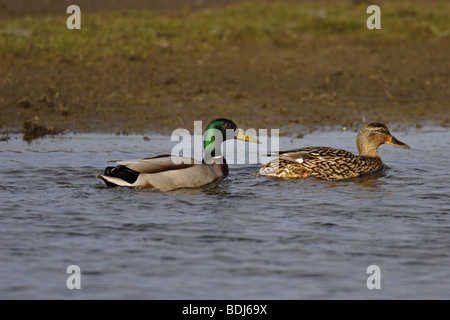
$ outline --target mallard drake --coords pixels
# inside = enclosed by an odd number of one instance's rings
[[[329,147],[307,147],[293,150],[281,151],[277,159],[273,160],[260,169],[258,174],[273,177],[288,179],[299,179],[311,176],[325,180],[333,181],[351,178],[380,171],[385,167],[377,152],[378,148],[381,144],[388,144],[403,148],[410,148],[408,145],[398,140],[392,135],[384,124],[378,123],[372,123],[362,127],[357,136],[357,145],[359,152],[359,156],[345,150],[337,149]]]
[[[244,134],[242,129],[238,129],[237,125],[233,121],[222,118],[211,121],[205,130],[203,144],[205,156],[201,162],[192,158],[175,156],[168,154],[163,154],[141,159],[120,161],[114,161],[119,165],[107,167],[102,175],[95,176],[109,187],[123,186],[132,187],[148,187],[158,189],[162,191],[168,191],[183,188],[195,188],[207,185],[223,178],[228,175],[228,166],[225,159],[221,154],[221,143],[226,140],[232,138],[252,142],[260,142],[256,139]],[[229,129],[233,130],[234,134],[226,134]],[[216,135],[221,135],[222,140]]]

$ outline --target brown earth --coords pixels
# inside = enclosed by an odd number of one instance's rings
[[[280,38],[272,41],[251,45],[244,43],[219,47],[206,53],[171,56],[169,48],[168,55],[124,60],[115,63],[82,65],[65,61],[54,63],[25,64],[18,60],[0,61],[0,131],[15,132],[22,130],[24,123],[31,120],[65,131],[92,132],[142,132],[155,131],[167,133],[178,127],[192,128],[194,119],[206,121],[219,117],[232,118],[239,126],[258,128],[280,128],[282,133],[293,133],[325,126],[346,126],[358,128],[363,122],[379,121],[389,124],[397,123],[419,126],[429,122],[444,126],[450,125],[450,62],[448,58],[448,47],[440,44],[400,44],[381,47],[355,41],[318,41],[312,38],[299,39],[304,44],[294,46]]]
[[[99,12],[107,10],[126,10],[130,9],[143,10],[194,10],[206,8],[222,7],[223,6],[245,2],[261,2],[261,0],[125,0],[56,0],[0,0],[0,17],[19,17],[27,15],[59,15],[66,12],[66,8],[70,5],[75,4],[79,6],[83,12]],[[306,0],[284,0],[284,2],[298,3]],[[355,3],[364,2],[364,0],[351,0]],[[316,0],[317,3],[322,2],[331,1],[329,0]],[[428,1],[426,0],[408,0],[411,1]]]

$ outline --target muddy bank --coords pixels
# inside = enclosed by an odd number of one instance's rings
[[[99,12],[111,10],[152,10],[167,11],[190,10],[198,10],[206,8],[216,8],[246,2],[264,2],[260,0],[159,0],[129,0],[125,1],[121,0],[79,0],[75,1],[71,0],[17,0],[13,1],[7,0],[0,0],[0,17],[17,17],[30,15],[33,16],[39,15],[43,16],[48,15],[57,15],[64,14],[68,5],[76,4],[82,8],[83,12]],[[437,0],[408,0],[408,3],[413,3],[422,2],[433,3]],[[308,0],[284,0],[284,2],[297,3],[308,2]],[[347,2],[357,4],[366,2],[363,0],[350,0]],[[333,0],[315,0],[316,3],[322,3],[333,2]],[[386,0],[381,0],[376,3],[381,4]]]
[[[364,42],[349,38],[323,40],[301,34],[293,41],[290,37],[276,36],[264,41],[249,43],[244,41],[224,42],[206,50],[177,51],[162,42],[160,54],[150,53],[144,57],[132,55],[111,61],[92,61],[85,63],[63,59],[56,61],[18,57],[3,59],[0,64],[0,131],[5,132],[20,132],[27,121],[32,120],[63,131],[94,132],[129,132],[142,133],[153,131],[168,133],[179,127],[191,129],[194,120],[208,121],[217,117],[229,117],[243,127],[264,128],[280,128],[282,133],[290,134],[302,130],[313,130],[323,126],[344,126],[357,128],[364,122],[402,123],[408,125],[420,125],[429,122],[444,126],[450,125],[450,63],[448,59],[449,41],[438,41],[424,44],[411,42],[383,44]]]
[[[130,0],[126,1],[118,0],[103,0],[99,1],[91,0],[37,0],[33,1],[23,0],[17,0],[13,1],[7,0],[0,0],[0,17],[17,17],[29,15],[33,16],[40,15],[60,15],[65,13],[68,6],[74,4],[78,5],[85,12],[100,12],[110,10],[181,10],[194,10],[209,7],[215,7],[242,2],[242,0],[216,0],[212,1],[200,0]]]
[[[435,121],[441,125],[449,125],[449,66],[447,49],[439,47],[411,47],[379,48],[350,44],[335,44],[328,46],[315,44],[301,50],[285,48],[274,45],[258,48],[237,47],[233,48],[221,48],[209,56],[193,56],[175,60],[161,62],[150,59],[143,61],[127,61],[113,67],[101,65],[44,64],[28,66],[13,62],[6,66],[1,64],[0,73],[4,75],[1,98],[0,125],[2,129],[22,127],[25,120],[38,118],[64,130],[114,132],[170,131],[181,126],[191,127],[192,121],[223,117],[233,118],[242,126],[289,129],[293,126],[300,125],[313,128],[326,125],[357,126],[364,121],[379,121],[389,123],[421,123],[425,121]]]

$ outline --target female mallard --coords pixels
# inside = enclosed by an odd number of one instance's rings
[[[142,159],[123,161],[115,161],[120,165],[113,167],[107,167],[102,175],[95,176],[109,187],[121,186],[134,187],[148,187],[158,189],[162,191],[168,191],[183,188],[194,188],[203,186],[219,180],[228,175],[228,166],[220,151],[222,142],[230,138],[253,142],[259,142],[257,139],[244,135],[243,130],[237,128],[236,124],[232,121],[227,119],[220,118],[214,120],[207,126],[204,136],[204,147],[205,155],[211,155],[211,159],[199,161],[191,158],[174,156],[169,154],[164,154]],[[233,135],[227,134],[227,130],[232,130]]]
[[[398,140],[392,135],[384,124],[378,123],[372,123],[362,127],[357,136],[357,145],[359,152],[359,156],[347,151],[328,147],[310,147],[280,152],[278,158],[265,165],[258,173],[260,175],[289,179],[305,178],[311,176],[329,181],[333,181],[357,177],[362,175],[380,171],[385,167],[378,154],[377,150],[380,145],[384,143],[396,146],[402,148],[409,148],[408,145]]]

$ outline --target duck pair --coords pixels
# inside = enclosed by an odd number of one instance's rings
[[[118,166],[107,167],[103,175],[97,175],[97,178],[110,187],[122,186],[133,187],[148,187],[166,191],[184,188],[198,188],[217,181],[228,175],[228,166],[225,159],[220,152],[220,143],[231,137],[225,133],[231,129],[235,133],[233,138],[250,142],[260,142],[255,138],[245,135],[232,120],[221,118],[212,121],[206,128],[204,137],[203,146],[211,154],[211,161],[206,161],[199,162],[191,158],[177,157],[169,154],[159,155],[147,158],[123,161],[116,161]],[[388,144],[403,148],[409,148],[409,146],[395,138],[389,131],[385,125],[380,123],[372,123],[361,127],[357,137],[357,144],[359,156],[344,150],[327,147],[309,147],[284,151],[280,151],[278,157],[261,168],[257,174],[284,179],[303,179],[310,176],[329,181],[333,181],[353,178],[383,170],[384,165],[377,152],[378,148],[381,144]],[[215,139],[214,134],[218,129],[224,140]]]

